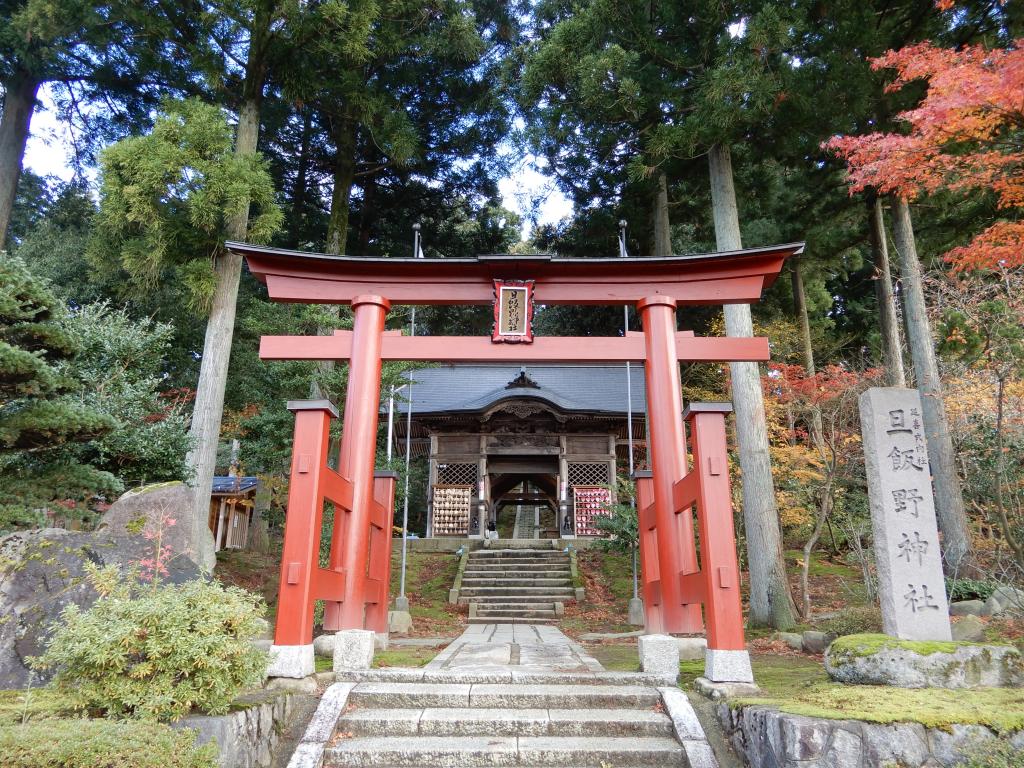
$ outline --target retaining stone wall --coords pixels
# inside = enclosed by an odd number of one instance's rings
[[[292,713],[292,695],[275,691],[263,691],[244,696],[236,702],[237,710],[221,716],[204,715],[190,716],[175,723],[173,727],[194,729],[197,733],[197,740],[201,745],[216,739],[220,768],[269,768],[280,736]]]
[[[897,766],[901,768],[941,768],[954,765],[962,759],[965,751],[978,742],[995,738],[1009,739],[1014,746],[1024,749],[1024,731],[998,736],[986,727],[975,725],[954,725],[951,729],[927,728],[918,723],[877,724],[854,720],[834,720],[787,714],[765,706],[748,706],[735,710],[726,704],[719,704],[716,711],[733,748],[751,768],[879,768]]]

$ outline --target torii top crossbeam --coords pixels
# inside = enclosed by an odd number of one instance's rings
[[[446,259],[378,258],[309,253],[231,242],[226,247],[245,258],[253,275],[266,284],[270,298],[280,302],[349,304],[359,297],[371,295],[385,298],[391,304],[489,304],[495,301],[495,280],[529,279],[533,284],[532,302],[539,304],[628,305],[658,297],[683,305],[712,305],[755,302],[778,275],[786,258],[803,252],[802,242],[719,253],[663,257],[615,258],[565,258],[543,255],[495,255]],[[625,337],[542,337],[518,346],[513,357],[523,362],[597,362],[644,361],[645,353],[643,335],[630,333]],[[485,337],[404,337],[396,332],[382,338],[382,360],[450,362],[510,360],[510,349]],[[346,360],[351,354],[352,332],[338,330],[331,336],[264,336],[259,355],[268,360]],[[767,361],[768,341],[762,338],[701,338],[685,332],[676,334],[676,352],[680,362]]]
[[[755,302],[774,280],[787,257],[802,253],[803,243],[685,256],[622,258],[567,258],[545,255],[484,255],[473,258],[420,259],[343,256],[301,252],[229,242],[227,248],[245,257],[253,274],[267,286],[271,299],[284,302],[348,304],[357,295],[382,295],[393,304],[491,304],[494,279],[527,279],[535,281],[534,299],[538,304],[609,305],[632,304],[654,295],[671,296],[679,305],[706,305]]]

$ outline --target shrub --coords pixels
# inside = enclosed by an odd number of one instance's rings
[[[258,597],[239,588],[198,580],[180,584],[133,586],[123,583],[116,567],[90,570],[90,577],[101,597],[85,612],[74,605],[67,607],[44,655],[31,661],[36,668],[56,670],[53,685],[80,709],[109,716],[175,720],[194,710],[222,714],[241,690],[262,683],[267,656],[250,643],[261,632],[262,603]]]
[[[187,730],[177,730],[155,723],[80,719],[76,720],[48,720],[21,725],[0,727],[0,751],[4,768],[217,768],[216,749],[212,744],[196,746],[194,732]]]
[[[880,609],[873,605],[868,606],[855,606],[846,608],[840,611],[834,616],[822,622],[820,630],[839,636],[882,632],[882,621]]]
[[[961,768],[1020,768],[1024,763],[1024,749],[1014,746],[1006,739],[994,739],[977,743],[965,752],[964,761],[960,764]]]
[[[969,600],[975,599],[985,601],[991,596],[999,585],[995,582],[963,578],[946,578],[947,595],[950,602]]]

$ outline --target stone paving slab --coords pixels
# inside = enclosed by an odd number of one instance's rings
[[[620,708],[624,706],[640,707],[657,705],[662,699],[655,689],[640,686],[588,685],[525,685],[479,684],[472,686],[470,693],[470,705],[476,707],[501,707],[524,708],[536,707],[555,708]]]

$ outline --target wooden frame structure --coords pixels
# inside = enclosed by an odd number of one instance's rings
[[[778,274],[786,258],[802,252],[802,243],[711,254],[660,258],[563,258],[544,256],[482,256],[472,259],[383,259],[303,253],[229,242],[226,247],[245,257],[253,274],[265,283],[272,301],[350,304],[354,329],[316,337],[263,337],[259,353],[264,360],[349,360],[350,368],[338,471],[326,467],[327,436],[334,406],[324,401],[289,404],[297,414],[275,642],[278,653],[299,645],[311,649],[314,600],[326,602],[324,629],[385,629],[387,601],[387,571],[379,531],[390,532],[393,479],[373,476],[382,361],[642,362],[645,366],[651,473],[637,480],[647,632],[692,633],[703,631],[702,605],[708,626],[708,674],[738,667],[733,663],[712,664],[713,654],[745,653],[725,436],[725,406],[694,404],[685,412],[693,455],[688,466],[680,386],[679,362],[766,361],[770,352],[765,338],[702,338],[676,330],[677,306],[754,302]],[[532,280],[534,298],[539,304],[635,305],[644,331],[619,337],[548,337],[513,345],[495,343],[488,337],[407,337],[383,329],[390,304],[491,304],[496,281]],[[316,564],[323,499],[335,502],[335,517],[328,568]],[[735,680],[749,678],[749,660],[745,672],[722,672]],[[694,522],[701,534],[700,563],[695,543]]]

